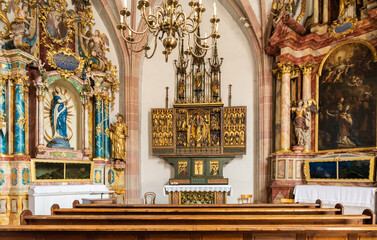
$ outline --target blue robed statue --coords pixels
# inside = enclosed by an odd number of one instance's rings
[[[53,140],[49,141],[48,147],[66,148],[70,148],[68,139],[67,126],[67,122],[68,110],[67,105],[70,99],[66,99],[60,87],[56,87],[52,102],[51,109],[52,124],[53,134]]]

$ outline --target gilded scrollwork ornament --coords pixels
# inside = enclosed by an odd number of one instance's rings
[[[9,10],[8,3],[9,5],[8,1],[4,0],[0,0],[0,21],[4,23],[5,25],[1,31],[0,29],[0,39],[3,39],[9,36],[11,27],[10,24],[10,22],[8,18],[7,13],[10,9]]]

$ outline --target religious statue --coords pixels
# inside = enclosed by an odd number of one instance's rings
[[[117,122],[113,124],[111,124],[110,131],[110,137],[112,144],[112,157],[113,159],[117,159],[126,160],[126,137],[128,137],[127,128],[126,124],[124,123],[123,122],[123,117],[120,113],[117,116]]]
[[[23,40],[24,36],[28,36],[29,34],[29,29],[30,24],[29,22],[32,18],[28,17],[28,8],[29,10],[28,4],[24,3],[23,3],[21,7],[16,6],[17,10],[15,12],[15,19],[11,24],[10,38],[12,39],[15,47],[23,50],[27,50],[31,47],[26,43],[24,45]]]
[[[184,100],[185,96],[185,86],[184,75],[180,75],[180,77],[178,89],[178,97],[180,100]]]
[[[70,148],[68,140],[67,124],[68,110],[67,105],[71,98],[66,99],[65,95],[66,91],[64,88],[64,90],[57,86],[54,90],[54,94],[51,106],[51,115],[53,134],[53,140],[47,145],[50,147],[66,148]]]
[[[217,71],[214,75],[214,79],[212,83],[212,94],[213,100],[217,100],[217,99],[219,96],[219,85],[218,74]]]
[[[311,117],[310,113],[312,112],[317,113],[317,107],[315,102],[313,99],[309,99],[305,105],[303,100],[299,100],[297,104],[297,107],[292,107],[291,110],[295,115],[294,125],[295,129],[295,133],[297,141],[297,146],[305,146],[305,145],[309,140],[310,142],[310,131],[308,131],[310,127],[310,117]]]
[[[90,29],[85,35],[86,36],[81,35],[86,41],[87,39],[87,44],[88,50],[93,57],[96,57],[104,61],[108,60],[107,59],[104,52],[109,50],[105,47],[110,45],[109,44],[109,40],[105,34],[100,34],[99,30],[96,30],[93,35]]]
[[[350,5],[354,5],[355,3],[355,1],[353,0],[340,0],[339,3],[339,11],[338,20],[345,14],[349,6]]]
[[[207,144],[208,132],[209,130],[207,125],[209,121],[202,116],[198,115],[195,115],[191,121],[191,131],[192,141],[193,139],[192,145],[196,147],[203,147]]]

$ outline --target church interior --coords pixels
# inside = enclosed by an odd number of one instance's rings
[[[0,0],[0,239],[259,239],[377,239],[376,215],[377,93],[377,0]]]

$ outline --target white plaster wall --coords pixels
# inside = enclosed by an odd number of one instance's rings
[[[233,84],[232,90],[233,94],[232,103],[233,106],[247,106],[247,122],[248,126],[247,133],[247,154],[236,158],[224,167],[224,177],[229,178],[229,182],[233,187],[233,196],[228,197],[228,203],[238,203],[240,195],[244,193],[253,193],[256,176],[254,176],[254,169],[257,159],[255,144],[257,135],[257,108],[256,104],[257,90],[257,72],[255,55],[252,51],[247,40],[242,33],[237,24],[224,8],[216,0],[218,8],[218,15],[221,19],[219,29],[221,37],[218,42],[219,46],[219,55],[225,59],[222,68],[222,95],[224,106],[228,106],[228,85]],[[141,195],[148,191],[156,192],[157,196],[156,203],[168,203],[168,197],[163,195],[163,187],[174,174],[172,167],[162,159],[151,155],[151,137],[150,112],[151,108],[165,108],[165,87],[169,86],[169,107],[172,107],[174,95],[175,73],[173,65],[173,61],[177,56],[177,51],[173,52],[168,63],[165,63],[164,55],[161,53],[163,48],[159,48],[152,59],[142,61],[140,90],[140,110],[141,148],[140,152],[141,166]],[[212,10],[213,0],[206,0],[202,2],[207,10],[204,17],[203,23],[202,32],[210,32],[208,23],[209,19],[212,15]]]

